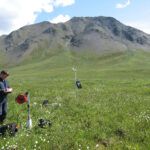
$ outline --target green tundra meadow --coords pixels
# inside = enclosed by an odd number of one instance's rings
[[[7,68],[11,75],[8,79],[10,84],[13,89],[13,93],[9,95],[8,115],[5,123],[17,122],[20,126],[19,132],[17,133],[15,137],[5,136],[0,138],[0,149],[17,150],[150,150],[150,53],[142,51],[132,51],[120,52],[97,55],[93,56],[92,54],[80,54],[75,52],[71,52],[66,50],[50,56],[46,55],[37,59],[36,53],[18,65]],[[17,94],[29,91],[31,103],[31,115],[33,126],[31,130],[26,129],[27,113],[27,104],[18,105],[15,101]],[[74,72],[72,71],[72,67],[76,67],[78,69],[77,74],[77,78],[81,81],[83,88],[79,89],[76,88],[74,82]],[[51,121],[52,125],[50,127],[40,128],[38,125],[38,119],[43,118]],[[42,104],[43,100],[49,100],[49,105],[43,108]]]

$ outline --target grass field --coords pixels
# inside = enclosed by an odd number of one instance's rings
[[[119,53],[93,57],[84,56],[79,58],[78,55],[70,55],[70,53],[66,51],[47,59],[26,63],[9,69],[11,74],[9,81],[14,90],[14,91],[9,97],[8,115],[5,123],[15,122],[19,119],[19,124],[21,124],[21,128],[15,137],[11,137],[7,136],[1,139],[0,144],[0,149],[5,149],[32,150],[36,149],[47,150],[101,150],[105,149],[122,150],[150,150],[150,53],[142,52],[138,51],[134,52]],[[29,91],[31,100],[31,115],[33,123],[33,127],[31,131],[26,129],[27,111],[27,104],[19,105],[14,101],[17,93]],[[78,70],[77,75],[84,87],[80,90],[76,89],[74,83],[74,74],[72,70],[72,66],[77,66]],[[52,127],[39,128],[37,124],[40,118],[49,119],[52,123]],[[49,99],[49,106],[46,107],[42,107],[42,103],[44,99]]]

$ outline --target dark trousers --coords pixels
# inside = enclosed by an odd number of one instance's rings
[[[0,123],[3,123],[4,119],[5,120],[7,113],[7,101],[3,101],[5,102],[0,103]]]

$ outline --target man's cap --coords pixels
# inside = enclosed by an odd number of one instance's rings
[[[9,76],[9,74],[6,70],[2,70],[1,73],[1,74],[5,74],[5,75]]]

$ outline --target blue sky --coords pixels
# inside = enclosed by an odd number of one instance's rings
[[[53,23],[64,22],[76,16],[76,17],[80,17],[91,16],[91,17],[98,16],[110,16],[115,18],[127,25],[133,26],[150,34],[150,10],[149,8],[150,4],[150,0],[1,0],[0,5],[0,18],[1,22],[0,27],[0,35],[5,34],[7,34],[14,30],[15,30],[23,26],[40,22],[45,21],[49,21]]]

